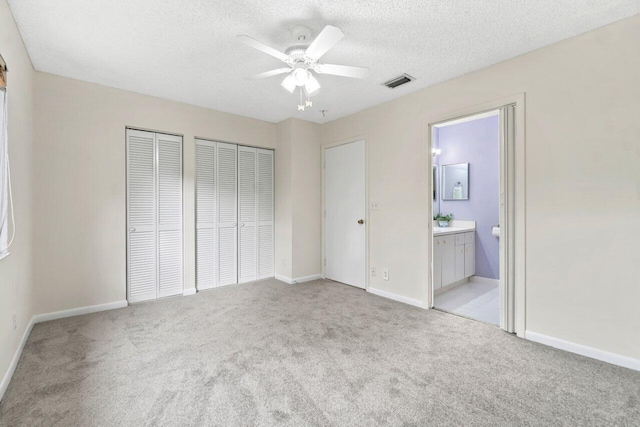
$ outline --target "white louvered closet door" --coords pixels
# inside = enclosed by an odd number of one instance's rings
[[[129,302],[134,302],[157,298],[157,268],[156,213],[155,154],[155,133],[127,129],[127,136],[127,245],[127,296]]]
[[[177,136],[127,129],[127,297],[129,302],[136,302],[183,293],[182,224],[182,138]]]
[[[164,297],[183,293],[182,222],[182,138],[174,135],[156,134],[157,147],[158,217],[158,263],[159,267],[158,284],[158,297]]]
[[[198,290],[210,289],[217,286],[217,243],[216,220],[216,142],[201,140],[196,140],[195,148],[196,206],[196,285]]]
[[[254,148],[238,146],[238,185],[239,189],[238,212],[239,227],[238,230],[239,257],[238,266],[239,283],[253,281],[257,279],[258,250],[257,237],[257,169],[256,164],[257,150]]]
[[[216,181],[217,199],[218,264],[218,286],[222,286],[237,283],[237,149],[237,145],[224,143],[217,143],[217,160],[216,164],[217,172]]]
[[[269,278],[274,276],[274,152],[271,150],[257,149],[257,176],[258,222],[258,279]]]

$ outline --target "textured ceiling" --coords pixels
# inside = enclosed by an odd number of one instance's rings
[[[532,1],[498,0],[469,1],[465,0],[326,1],[300,0],[182,0],[8,0],[36,70],[274,122],[294,117],[321,123],[338,118],[607,24],[640,13],[640,0],[542,0]],[[293,44],[291,29],[300,23],[311,28],[314,36],[327,24],[339,26],[346,37],[323,57],[323,62],[370,67],[371,71],[367,79],[359,80],[323,75],[318,77],[322,87],[311,109],[297,112],[298,96],[287,93],[279,84],[283,76],[257,81],[246,80],[246,76],[281,67],[281,61],[239,43],[234,36],[244,33],[282,51]],[[408,73],[418,79],[393,91],[379,84],[402,73]],[[325,119],[319,112],[323,109],[329,110]]]

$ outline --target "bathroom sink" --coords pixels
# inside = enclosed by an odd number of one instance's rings
[[[472,226],[459,226],[441,227],[433,226],[433,235],[451,234],[463,232],[474,231],[475,229],[475,224]]]

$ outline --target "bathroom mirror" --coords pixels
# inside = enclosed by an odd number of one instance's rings
[[[442,200],[450,201],[461,200],[469,200],[469,163],[458,163],[456,164],[442,165],[442,193]]]

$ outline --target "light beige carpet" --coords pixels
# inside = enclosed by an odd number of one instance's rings
[[[326,281],[288,285],[274,279],[202,292],[194,296],[158,300],[122,309],[37,324],[26,345],[12,381],[0,406],[0,426],[28,425],[69,426],[308,425],[640,425],[640,373],[518,339],[491,326],[433,310],[426,311],[365,293],[361,290]]]

